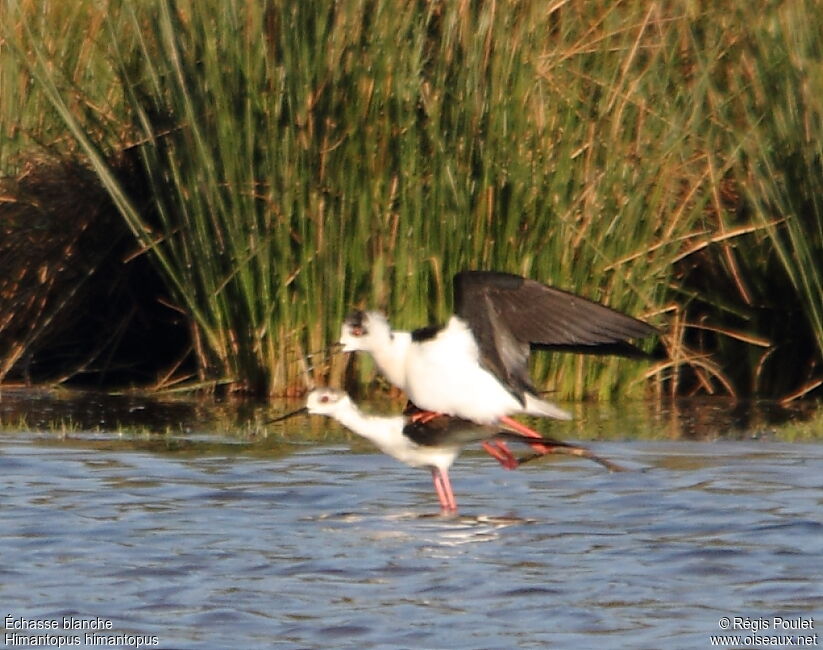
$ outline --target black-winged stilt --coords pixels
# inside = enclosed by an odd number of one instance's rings
[[[330,388],[317,388],[308,393],[305,407],[276,418],[272,422],[280,421],[301,413],[324,415],[333,418],[355,433],[371,441],[384,453],[410,466],[430,468],[435,489],[444,515],[457,513],[457,506],[448,474],[449,469],[464,447],[472,443],[493,439],[520,442],[533,446],[535,438],[444,415],[438,415],[425,419],[416,419],[407,414],[400,416],[378,416],[364,414],[344,391]],[[595,455],[585,448],[549,438],[541,438],[545,451],[517,459],[512,455],[515,466],[542,455],[553,453],[573,455],[588,458],[613,471],[621,471],[621,467]]]
[[[542,436],[509,416],[516,413],[570,420],[570,414],[540,397],[529,376],[528,361],[531,349],[631,355],[643,355],[627,340],[648,336],[656,330],[648,324],[582,297],[513,274],[490,271],[463,271],[453,279],[455,312],[445,326],[429,326],[410,332],[392,331],[386,318],[378,312],[354,312],[343,323],[340,341],[344,351],[367,351],[372,355],[380,371],[394,384],[405,391],[411,402],[424,411],[445,414],[486,425],[497,424],[534,438]]]

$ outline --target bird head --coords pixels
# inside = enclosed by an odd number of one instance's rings
[[[348,314],[343,323],[339,342],[343,347],[343,352],[366,351],[371,351],[383,345],[387,345],[391,338],[391,331],[388,321],[382,313],[374,311],[367,312],[358,310]]]
[[[306,409],[309,414],[324,415],[331,415],[343,406],[351,402],[347,393],[341,390],[330,388],[318,388],[308,393],[306,403]]]

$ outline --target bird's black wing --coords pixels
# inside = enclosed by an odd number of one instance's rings
[[[404,412],[408,419],[403,431],[404,435],[415,443],[423,447],[462,446],[487,439],[495,436],[496,430],[470,421],[455,417],[441,414],[427,414],[431,417],[425,421],[415,420],[410,417],[417,413],[425,413],[409,402]]]
[[[403,432],[406,437],[422,447],[436,447],[454,445],[463,446],[471,443],[494,439],[531,445],[537,443],[556,448],[564,447],[577,448],[579,446],[547,436],[536,438],[510,431],[506,431],[490,425],[483,425],[457,417],[423,411],[409,400],[403,414],[407,419]],[[414,419],[423,415],[428,415],[426,419]]]
[[[645,337],[656,331],[652,326],[593,301],[513,274],[490,271],[462,271],[454,277],[455,314],[468,324],[478,344],[482,364],[518,396],[524,390],[532,390],[528,373],[528,355],[531,347],[594,353],[627,354],[639,351],[628,343],[628,339]]]

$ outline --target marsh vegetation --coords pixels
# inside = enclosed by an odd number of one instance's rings
[[[519,273],[609,304],[661,327],[660,339],[647,343],[666,358],[651,364],[560,355],[538,359],[534,377],[560,398],[691,394],[764,395],[783,399],[819,395],[823,374],[823,61],[823,15],[819,3],[669,2],[391,2],[384,0],[249,3],[236,0],[117,2],[6,2],[0,9],[0,170],[6,176],[0,213],[0,380],[199,385],[270,395],[300,392],[307,370],[317,381],[368,383],[374,370],[326,353],[344,314],[355,305],[384,308],[405,329],[449,314],[450,277],[461,268],[492,268]]]

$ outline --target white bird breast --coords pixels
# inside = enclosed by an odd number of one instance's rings
[[[412,402],[423,409],[465,418],[484,424],[495,422],[499,417],[522,410],[522,406],[493,375],[479,365],[479,351],[473,336],[465,323],[457,317],[452,317],[447,326],[432,339],[411,343],[406,364],[406,382],[407,392]]]

